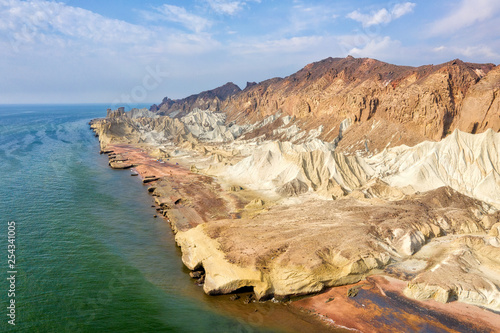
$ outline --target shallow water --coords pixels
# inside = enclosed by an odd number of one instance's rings
[[[292,314],[286,305],[269,303],[244,305],[241,301],[230,301],[228,296],[212,297],[204,295],[201,289],[193,283],[182,263],[170,229],[163,219],[153,219],[152,199],[136,177],[130,177],[130,172],[109,169],[107,157],[98,154],[99,146],[87,123],[90,119],[105,116],[106,105],[76,105],[0,106],[0,226],[2,234],[2,268],[0,272],[2,295],[1,331],[36,332],[267,332],[299,332],[318,331],[322,328],[310,319]],[[9,325],[6,307],[11,298],[7,294],[7,225],[9,221],[16,221],[16,327]]]

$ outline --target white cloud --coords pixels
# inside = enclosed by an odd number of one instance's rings
[[[104,43],[128,40],[145,40],[151,37],[151,32],[145,28],[118,20],[106,18],[98,14],[80,8],[68,6],[62,3],[43,1],[34,1],[28,2],[12,0],[0,2],[0,30],[3,36],[8,38],[14,46],[27,43],[41,42],[47,44],[56,44],[61,43],[66,44],[79,39],[93,42]]]
[[[495,62],[496,59],[500,59],[500,54],[497,47],[498,43],[494,43],[493,45],[475,44],[471,44],[463,43],[459,45],[455,43],[449,43],[449,45],[442,45],[433,48],[429,48],[429,54],[432,54],[442,61],[447,61],[451,59],[458,58],[466,61],[478,63],[482,62],[485,63],[490,63]],[[425,53],[424,49],[421,53]]]
[[[369,27],[375,25],[383,24],[387,24],[396,19],[397,19],[406,14],[411,13],[416,5],[415,3],[407,2],[406,3],[396,4],[390,11],[385,8],[379,10],[375,12],[368,14],[363,14],[357,10],[350,13],[346,16],[349,18],[362,23],[363,27]]]
[[[288,32],[296,33],[308,30],[316,30],[326,23],[329,23],[335,20],[336,16],[332,6],[312,5],[309,3],[304,3],[301,1],[295,1],[295,2],[290,13]]]
[[[391,12],[393,19],[395,19],[399,18],[404,15],[412,12],[416,5],[415,3],[407,2],[405,3],[396,4],[391,11]]]
[[[497,58],[497,60],[500,56],[498,52],[493,50],[491,47],[482,45],[478,45],[474,46],[468,46],[464,48],[457,49],[457,53],[461,54],[466,57],[470,59],[493,59]]]
[[[500,58],[500,54],[492,49],[490,46],[480,45],[458,46],[453,45],[448,47],[444,46],[440,46],[433,49],[433,51],[438,53],[442,52],[446,52],[448,54],[453,55],[453,57],[465,57],[465,59],[487,61],[490,59]]]
[[[260,0],[237,1],[233,0],[205,0],[206,2],[212,10],[219,14],[228,15],[232,16],[239,12],[250,2],[260,3],[262,1]]]
[[[359,11],[355,11],[348,14],[347,17],[362,23],[364,27],[368,27],[373,25],[377,25],[383,23],[389,23],[391,20],[390,14],[385,8],[369,15],[360,13]]]
[[[388,36],[383,37],[379,37],[371,39],[367,43],[362,46],[353,48],[348,52],[353,56],[389,59],[393,58],[397,58],[399,53],[401,52],[401,44],[398,40],[393,40]]]
[[[498,18],[500,10],[500,1],[496,0],[462,0],[461,2],[454,11],[445,17],[433,23],[431,27],[431,35],[449,35],[461,29],[465,28],[492,18]],[[496,29],[498,30],[499,23],[497,19]]]
[[[320,36],[307,36],[305,37],[297,37],[269,40],[263,42],[259,41],[235,45],[232,46],[234,52],[241,54],[259,54],[263,55],[280,53],[278,54],[296,53],[314,49],[319,47],[324,44],[324,37]]]
[[[212,25],[211,21],[207,19],[188,12],[185,8],[172,5],[165,4],[155,9],[160,13],[159,18],[164,20],[182,24],[183,25],[190,30],[197,32],[204,31]]]
[[[0,103],[25,102],[58,102],[110,101],[123,93],[128,93],[134,86],[142,84],[144,78],[148,73],[144,68],[161,66],[163,70],[172,73],[172,78],[167,79],[153,92],[148,92],[148,101],[161,99],[167,91],[165,85],[170,84],[173,92],[182,88],[171,82],[177,82],[184,77],[194,78],[199,72],[198,64],[206,66],[206,54],[222,48],[222,44],[213,39],[212,35],[204,31],[184,32],[170,28],[168,24],[138,25],[106,17],[93,12],[59,2],[36,0],[27,1],[13,0],[0,0],[0,72],[3,78],[0,82]],[[176,68],[183,69],[175,72]]]
[[[28,2],[18,0],[0,1],[0,55],[12,56],[21,51],[31,51],[36,50],[38,57],[47,54],[55,54],[84,56],[90,54],[110,57],[118,55],[143,58],[148,54],[152,57],[164,54],[177,54],[202,53],[220,45],[217,41],[213,40],[210,34],[203,32],[211,23],[207,20],[188,13],[183,8],[172,6],[161,7],[161,11],[150,14],[159,15],[164,19],[184,23],[194,32],[183,33],[166,27],[158,26],[136,25],[120,20],[108,18],[87,10],[57,2],[36,0]]]
[[[208,5],[216,12],[222,14],[233,15],[240,11],[245,3],[244,1],[238,1],[216,0],[207,0]]]

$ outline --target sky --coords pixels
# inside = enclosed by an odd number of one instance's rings
[[[329,57],[368,57],[395,64],[416,66],[443,63],[457,58],[471,62],[500,64],[500,0],[389,1],[357,0],[212,0],[174,1],[90,0],[42,1],[0,0],[0,104],[57,103],[107,103],[118,104],[160,103],[164,97],[181,98],[233,82],[243,89],[247,82],[259,82],[270,78],[289,76],[309,63]]]

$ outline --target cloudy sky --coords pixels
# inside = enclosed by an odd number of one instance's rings
[[[240,0],[158,1],[106,0],[42,1],[0,0],[0,103],[159,103],[163,97],[179,98],[216,87],[231,81],[244,88],[247,81],[261,81],[272,77],[289,75],[311,62],[330,57],[369,57],[396,64],[417,66],[432,63],[436,64],[459,58],[466,61],[500,64],[500,0],[387,1],[365,0]]]

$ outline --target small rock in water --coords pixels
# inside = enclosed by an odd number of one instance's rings
[[[204,284],[205,280],[205,275],[203,275],[195,282],[199,285],[200,285]]]
[[[245,299],[244,302],[246,304],[247,304],[251,303],[254,299],[254,298],[253,294],[248,295]]]
[[[230,298],[231,301],[234,301],[240,299],[240,296],[236,294],[234,296],[233,294]]]
[[[196,279],[200,278],[203,274],[203,272],[201,271],[193,271],[188,274],[193,278],[197,278]]]
[[[347,295],[349,297],[355,297],[357,296],[359,291],[359,287],[353,287],[349,289]]]

